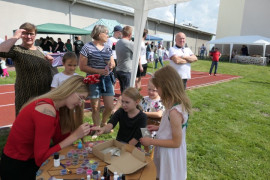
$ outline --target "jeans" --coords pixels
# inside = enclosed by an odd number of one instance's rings
[[[131,86],[130,85],[131,74],[130,72],[116,71],[117,77],[119,81],[120,85],[121,95],[125,89]]]
[[[200,59],[204,59],[204,55],[205,53],[204,52],[200,52]]]
[[[100,82],[95,84],[90,84],[89,87],[90,94],[89,98],[92,99],[100,98],[102,96],[114,96],[114,88],[112,83],[111,78],[110,76],[101,76],[100,78]]]
[[[209,73],[210,75],[212,72],[212,70],[215,65],[215,69],[214,74],[218,73],[217,72],[218,65],[218,61],[212,61],[211,67]]]
[[[158,59],[155,59],[155,69],[157,68],[158,60],[163,68],[164,64],[163,66],[163,60],[161,56],[160,55]]]

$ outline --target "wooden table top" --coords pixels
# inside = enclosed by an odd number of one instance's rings
[[[60,174],[60,170],[65,169],[61,166],[57,167],[54,167],[54,163],[53,156],[50,156],[47,161],[45,161],[44,165],[40,167],[39,171],[40,175],[36,176],[36,180],[47,180],[52,176],[58,179],[71,179],[75,180],[76,179],[81,180],[79,179],[84,178],[86,180],[86,173],[82,174],[76,174],[76,169],[79,168],[82,163],[83,163],[84,159],[79,159],[79,161],[78,165],[71,165],[66,167],[71,170],[73,174],[61,175]],[[146,166],[140,169],[134,173],[126,175],[126,179],[129,180],[155,180],[156,178],[156,168],[154,162],[149,158],[151,157],[146,157],[147,162],[149,162]],[[101,176],[103,173],[104,167],[109,165],[96,157],[91,153],[89,153],[87,159],[89,160],[93,160],[99,162],[99,167],[98,165],[97,171],[101,171]],[[74,149],[75,150],[78,148],[74,146],[68,146],[59,152],[60,156],[63,155],[65,156],[65,159],[61,160],[61,163],[65,165],[66,161],[71,160],[67,158],[67,154],[70,150]],[[111,176],[112,180],[113,176]]]

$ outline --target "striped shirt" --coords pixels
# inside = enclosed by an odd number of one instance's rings
[[[88,58],[87,66],[98,69],[105,69],[105,68],[107,64],[110,60],[110,58],[112,55],[112,51],[108,45],[104,45],[104,48],[101,50],[99,50],[92,42],[88,42],[90,43],[85,44],[81,50],[80,53],[84,56]]]

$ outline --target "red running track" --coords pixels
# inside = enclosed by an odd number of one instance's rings
[[[11,85],[0,85],[0,127],[11,126],[15,119],[15,107],[14,103],[15,97],[14,84],[9,84]],[[207,72],[204,72],[192,71],[192,79],[188,81],[187,86],[188,89],[198,88],[199,87],[206,86],[223,82],[238,78],[239,78],[239,76],[235,76],[223,74],[217,74],[217,76],[209,76]],[[147,76],[143,78],[142,79],[142,86],[141,95],[146,97],[147,93],[147,83],[151,76],[147,74]],[[120,93],[119,83],[117,82],[115,89],[116,97],[118,97]],[[90,109],[90,101],[86,101],[86,108]]]

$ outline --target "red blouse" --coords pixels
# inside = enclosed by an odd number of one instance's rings
[[[59,111],[56,110],[56,117],[49,116],[41,113],[35,110],[36,104],[45,104],[43,103],[54,105],[53,101],[50,99],[40,99],[31,103],[22,109],[14,122],[7,140],[7,142],[4,148],[4,154],[11,158],[24,161],[34,158],[37,166],[41,166],[41,165],[49,156],[58,151],[62,149],[58,143],[59,143],[67,137],[68,137],[70,133],[63,135],[61,131],[59,120]],[[54,143],[54,146],[50,147],[51,139]]]

